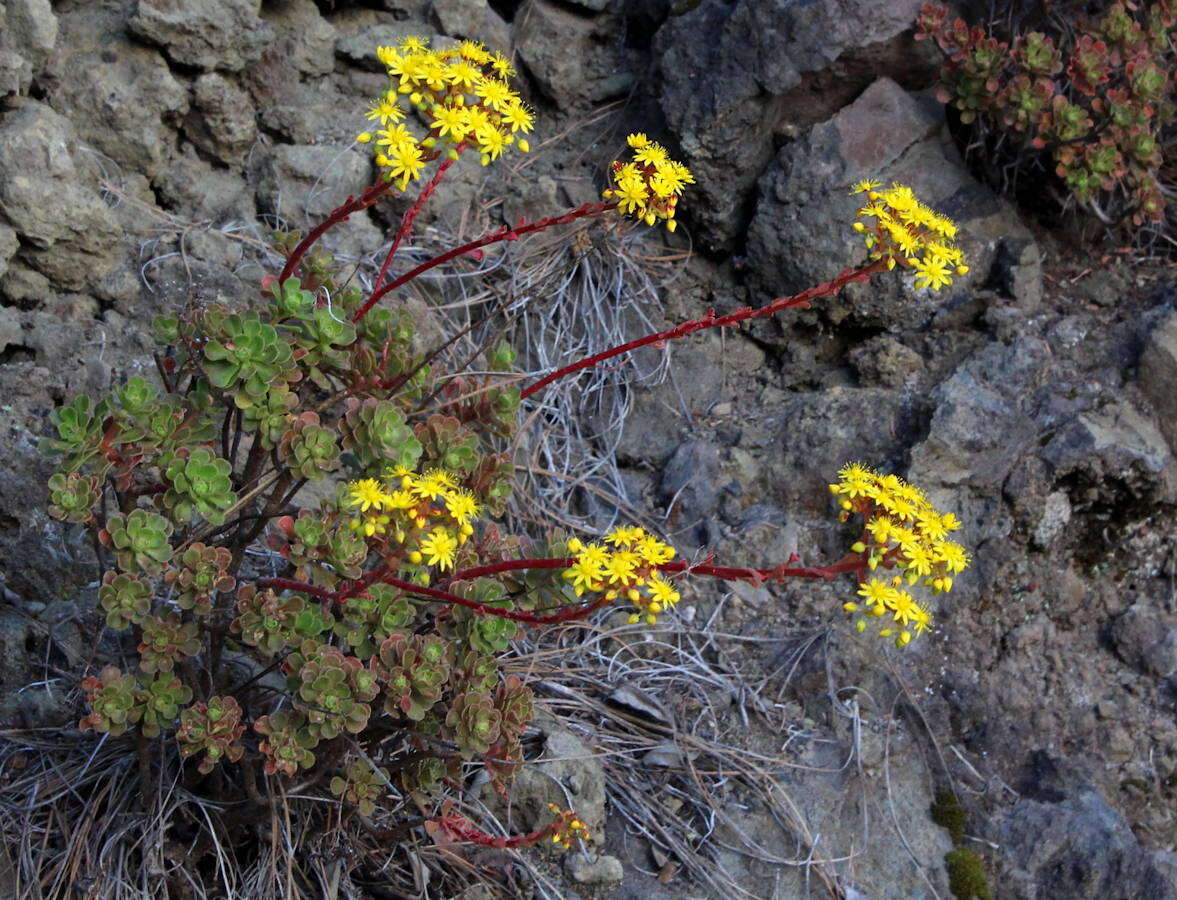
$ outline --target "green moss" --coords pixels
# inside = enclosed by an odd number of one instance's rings
[[[934,822],[948,831],[954,846],[959,846],[962,842],[964,837],[967,815],[954,793],[948,790],[940,790],[936,795],[930,810],[931,817]]]
[[[991,900],[992,896],[985,875],[983,858],[972,850],[957,848],[945,855],[945,863],[949,878],[949,886],[953,896],[959,900]]]

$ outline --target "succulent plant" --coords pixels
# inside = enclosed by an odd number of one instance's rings
[[[116,630],[123,630],[144,621],[151,609],[152,586],[147,580],[138,577],[113,571],[107,571],[104,575],[98,592],[100,608],[106,613],[107,626]]]
[[[165,579],[176,584],[178,591],[176,598],[177,605],[182,609],[191,609],[199,616],[208,615],[212,608],[211,597],[214,592],[228,592],[234,589],[237,581],[227,572],[232,560],[232,553],[225,547],[209,547],[200,542],[194,542],[176,560],[180,568],[168,570]]]
[[[362,815],[371,816],[375,811],[375,800],[383,794],[389,781],[389,772],[383,768],[374,769],[366,760],[359,759],[352,762],[345,768],[343,775],[333,777],[329,784],[331,792],[343,801],[357,806]]]
[[[333,431],[322,426],[316,412],[308,411],[290,419],[278,445],[279,454],[285,464],[298,475],[309,480],[317,480],[339,467],[340,459],[339,448]]]
[[[273,326],[262,322],[255,312],[221,317],[206,316],[206,323],[215,327],[219,334],[205,343],[203,369],[213,387],[231,394],[238,408],[245,408],[261,402],[276,382],[296,380],[297,376],[290,347]]]
[[[501,715],[501,726],[503,738],[517,742],[533,717],[534,694],[516,675],[510,675],[498,686],[495,696],[495,704]]]
[[[147,673],[170,672],[177,662],[196,655],[202,650],[197,625],[193,623],[183,623],[179,613],[174,611],[162,616],[158,615],[143,619],[142,624],[142,638],[138,648],[140,656],[140,668]]]
[[[345,319],[339,318],[326,306],[315,308],[301,317],[298,335],[294,341],[303,355],[299,361],[311,381],[324,390],[330,389],[330,382],[323,370],[332,368],[344,370],[349,368],[350,354],[348,348],[357,341],[356,327]]]
[[[103,423],[109,412],[107,404],[103,401],[95,404],[87,397],[78,396],[69,403],[52,411],[49,417],[58,437],[42,440],[40,447],[43,453],[63,456],[63,466],[66,472],[76,471],[102,451]]]
[[[272,590],[257,591],[255,585],[247,584],[238,588],[237,616],[230,624],[231,630],[241,635],[242,642],[272,654],[277,654],[300,641],[296,629],[300,619],[307,611],[306,599],[303,595],[293,594],[276,595]]]
[[[179,451],[165,461],[164,475],[170,486],[164,496],[164,502],[180,520],[189,520],[199,515],[212,525],[223,524],[227,512],[237,500],[230,477],[231,469],[229,462],[216,456],[206,447],[198,447],[184,455]]]
[[[279,382],[260,398],[251,398],[249,404],[243,408],[243,423],[246,429],[255,431],[259,440],[266,449],[272,449],[276,447],[285,431],[292,412],[297,408],[299,401],[297,393],[291,390],[285,383]]]
[[[186,758],[204,752],[204,757],[198,765],[198,771],[206,775],[223,759],[233,762],[239,761],[245,751],[240,741],[246,726],[242,721],[242,709],[233,697],[212,696],[205,702],[197,702],[180,714],[180,724],[176,736],[179,743],[181,755]]]
[[[138,376],[133,376],[120,388],[115,391],[114,395],[116,403],[119,409],[133,416],[137,416],[148,412],[158,398],[158,390],[145,379]]]
[[[398,633],[387,638],[381,645],[374,666],[378,667],[386,687],[385,709],[391,716],[403,715],[419,723],[440,699],[450,677],[453,658],[453,645],[436,635],[415,635],[410,638]]]
[[[124,673],[114,666],[104,667],[97,677],[88,677],[81,682],[81,688],[86,693],[91,712],[79,722],[79,729],[83,731],[92,730],[118,736],[126,732],[129,727],[138,722],[142,714],[142,709],[137,703],[137,687],[134,675]]]
[[[333,739],[345,730],[353,734],[359,733],[366,726],[371,714],[370,701],[375,698],[379,690],[376,673],[365,667],[359,658],[345,656],[336,649],[320,644],[313,655],[291,664],[293,668],[289,681],[291,690],[295,691],[300,702],[299,707],[305,713],[311,734],[320,739]]]
[[[492,692],[499,682],[499,672],[497,660],[492,656],[471,650],[462,656],[457,665],[458,674],[453,680],[462,685],[466,691],[487,692]]]
[[[367,469],[392,465],[400,465],[413,468],[422,454],[421,446],[400,410],[391,401],[380,401],[370,398],[360,401],[353,397],[346,400],[346,411],[339,424],[345,447],[354,453],[362,468]]]
[[[142,710],[141,727],[144,735],[150,738],[157,737],[163,728],[172,726],[179,714],[180,707],[192,700],[192,691],[181,682],[179,678],[171,675],[160,675],[148,682],[139,693],[137,701]]]
[[[100,541],[114,550],[119,568],[126,572],[140,571],[153,576],[160,576],[164,565],[172,560],[173,550],[168,540],[174,530],[172,524],[161,515],[142,509],[134,509],[129,515],[115,514],[108,519],[105,528],[99,534]]]
[[[414,429],[422,450],[422,457],[430,467],[440,468],[456,473],[471,472],[477,465],[480,457],[478,436],[460,423],[458,419],[434,414]]]
[[[303,289],[299,278],[294,277],[284,280],[273,294],[272,299],[274,308],[279,318],[285,318],[289,317],[300,318],[311,313],[315,306],[315,298],[313,293]]]
[[[446,719],[446,725],[453,730],[454,740],[464,750],[479,755],[485,755],[500,736],[502,715],[490,695],[475,691],[468,691],[457,695],[452,699]]]
[[[80,524],[90,522],[93,518],[93,508],[99,500],[101,495],[100,480],[95,476],[84,476],[77,473],[59,473],[54,474],[47,483],[50,493],[49,515],[56,519]]]
[[[362,658],[371,657],[388,637],[410,625],[416,616],[416,608],[410,599],[399,590],[388,585],[377,584],[369,587],[365,595],[349,598],[343,605],[334,627],[335,633],[345,640],[356,655]]]
[[[407,763],[400,771],[398,780],[403,789],[408,793],[423,794],[427,795],[436,791],[442,780],[448,775],[446,763],[441,759],[436,757],[427,757]]]
[[[512,620],[491,615],[483,615],[464,607],[456,606],[451,613],[451,620],[457,636],[470,648],[482,654],[494,654],[504,652],[517,632],[517,624]],[[478,579],[474,582],[454,585],[452,589],[459,595],[485,605],[498,605],[507,610],[513,609],[513,603],[501,600],[506,590],[503,585],[489,579]]]
[[[359,578],[363,564],[368,554],[368,546],[362,534],[358,531],[338,527],[328,535],[323,561],[327,562],[338,575],[348,578]]]
[[[293,777],[300,768],[307,769],[314,765],[315,759],[312,751],[319,742],[310,732],[305,715],[298,711],[284,709],[259,718],[253,723],[254,730],[267,738],[259,743],[258,749],[265,760],[264,767],[265,774],[270,775],[280,772]]]
[[[482,456],[477,467],[467,479],[470,490],[480,499],[486,511],[491,514],[501,513],[511,492],[511,485],[514,468],[506,454],[488,454]]]

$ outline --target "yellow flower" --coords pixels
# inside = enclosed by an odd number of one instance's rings
[[[882,184],[878,181],[869,179],[859,181],[854,183],[850,191],[851,195],[872,191],[878,188]]]
[[[666,150],[656,143],[651,143],[635,151],[634,158],[637,162],[656,166],[664,164],[669,161]]]
[[[417,36],[408,36],[401,41],[400,50],[406,53],[422,53],[428,49],[428,39]]]
[[[635,212],[644,208],[647,197],[647,189],[645,183],[638,179],[627,179],[618,184],[615,194],[619,202],[619,209],[623,212]]]
[[[638,132],[627,136],[627,142],[630,147],[634,149],[639,150],[648,146],[650,142],[647,136],[643,133]]]
[[[914,266],[917,274],[915,283],[918,288],[929,288],[936,290],[951,283],[951,277],[947,264],[943,259],[932,256],[916,262]]]
[[[437,130],[440,137],[447,137],[447,132],[455,143],[460,143],[465,134],[467,127],[466,113],[464,107],[451,107],[438,105],[433,108],[433,120],[430,124],[430,127]]]
[[[440,528],[436,528],[421,543],[420,548],[427,564],[431,566],[437,566],[443,570],[453,567],[454,559],[458,544],[457,538],[447,530]]]
[[[497,110],[505,108],[518,99],[505,83],[493,78],[484,78],[474,89],[475,94],[481,98],[490,109]]]
[[[447,510],[452,518],[461,525],[467,525],[473,517],[477,516],[479,509],[478,505],[473,496],[467,492],[454,490],[444,494],[444,500]]]
[[[505,108],[502,112],[502,118],[510,127],[512,132],[519,132],[528,133],[533,129],[534,114],[521,102],[515,102]]]
[[[368,120],[379,121],[380,126],[386,126],[391,122],[397,122],[404,118],[404,111],[396,104],[386,99],[381,99],[375,102],[367,114]]]
[[[351,482],[347,484],[349,505],[356,507],[363,513],[373,509],[383,509],[391,500],[378,480],[370,478]]]

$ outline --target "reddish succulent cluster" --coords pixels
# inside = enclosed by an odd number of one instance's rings
[[[1174,97],[1177,86],[1174,22],[1177,18],[1171,0],[1133,4],[1117,0],[1102,18],[1079,22],[1079,28],[1055,38],[1034,30],[1005,41],[983,28],[949,17],[945,6],[927,3],[918,17],[916,39],[932,39],[946,55],[939,98],[959,110],[961,120],[987,132],[1013,133],[1026,154],[1045,154],[1072,196],[1111,222],[1130,215],[1134,224],[1164,220],[1165,200],[1158,177],[1166,131],[1175,119]]]

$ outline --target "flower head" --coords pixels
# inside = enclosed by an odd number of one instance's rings
[[[376,163],[384,172],[385,177],[403,189],[421,177],[427,164],[445,154],[455,158],[466,149],[476,148],[484,166],[499,158],[511,147],[527,153],[529,142],[516,134],[530,132],[535,118],[506,80],[515,74],[508,57],[491,53],[477,41],[465,41],[453,48],[431,49],[426,38],[410,36],[395,47],[378,47],[376,55],[387,71],[391,86],[375,100],[367,116],[382,130],[362,133],[357,139],[363,143],[376,142]],[[408,107],[416,108],[428,125],[429,133],[419,139],[402,124]]]
[[[880,182],[865,179],[852,185],[851,194],[865,193],[869,202],[858,210],[852,228],[863,238],[872,260],[886,260],[889,268],[897,264],[916,271],[916,287],[937,290],[950,284],[954,275],[965,275],[968,270],[963,254],[953,243],[958,228],[951,220],[920,202],[910,187],[897,183],[880,191]]]
[[[932,614],[902,587],[905,580],[910,587],[919,584],[937,594],[952,590],[954,576],[968,567],[970,560],[965,548],[945,536],[961,526],[954,514],[938,512],[920,489],[895,475],[881,474],[854,462],[841,468],[838,481],[830,486],[831,493],[837,498],[842,522],[854,514],[863,516],[863,537],[850,548],[863,559],[865,569],[878,574],[863,578],[857,592],[861,600],[844,603],[845,610],[857,614],[856,629],[862,633],[872,626],[867,617],[882,624],[877,634],[893,638],[900,648],[931,628]],[[880,578],[885,570],[893,570],[896,574]]]
[[[685,186],[695,182],[687,166],[671,159],[666,149],[651,140],[642,132],[628,135],[627,143],[633,151],[633,159],[629,161],[615,161],[612,165],[613,187],[606,189],[602,196],[617,200],[617,210],[624,215],[631,215],[651,225],[663,220],[669,232],[676,229],[675,217],[677,202]]]

